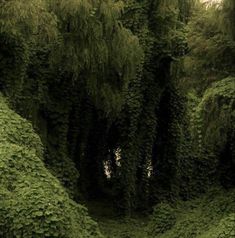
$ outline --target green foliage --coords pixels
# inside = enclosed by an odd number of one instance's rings
[[[170,75],[170,69],[171,63],[174,57],[178,57],[184,54],[186,50],[185,35],[183,28],[183,24],[178,20],[179,12],[179,6],[178,1],[127,1],[126,10],[123,17],[123,23],[127,26],[138,36],[145,53],[141,67],[140,67],[136,78],[130,86],[126,95],[126,102],[121,119],[120,133],[121,135],[120,141],[121,159],[121,170],[123,186],[123,194],[124,200],[123,205],[128,212],[136,207],[143,210],[147,208],[149,201],[150,192],[149,185],[149,175],[155,159],[153,153],[154,143],[157,136],[157,124],[159,115],[157,113],[162,94],[166,87],[174,83]],[[171,107],[167,103],[166,107]]]
[[[0,34],[7,34],[13,37],[19,38],[23,37],[25,40],[29,40],[29,38],[32,38],[40,40],[51,39],[56,37],[57,33],[56,25],[57,25],[56,19],[54,15],[48,12],[47,5],[46,1],[42,0],[37,1],[35,0],[31,1],[23,0],[24,1],[18,0],[14,0],[10,1],[0,1]]]
[[[108,238],[145,238],[147,237],[146,226],[146,219],[141,218],[143,219],[125,219],[127,220],[119,219],[112,219],[102,220],[99,222],[101,229],[102,233]]]
[[[22,126],[24,120],[17,116],[9,115],[7,106],[0,119],[8,121],[0,127],[4,134],[0,140],[8,148],[12,143],[21,146],[13,153],[18,155],[20,148],[31,151],[30,158],[45,160],[45,166],[64,186],[71,198],[78,199],[78,189],[88,196],[109,196],[117,201],[127,216],[137,209],[147,211],[150,202],[176,200],[180,198],[188,199],[206,191],[212,184],[234,186],[234,103],[234,77],[229,76],[234,74],[234,32],[233,28],[234,6],[232,0],[224,0],[222,4],[204,5],[198,1],[176,0],[129,0],[125,1],[101,0],[44,0],[36,1],[18,0],[0,1],[0,90],[7,96],[11,106],[22,116],[31,121],[34,128],[38,133],[44,146],[44,159],[42,146],[38,137],[31,133],[32,128]],[[165,213],[159,208],[155,210],[159,225],[155,232],[162,232],[171,227],[174,219],[170,217],[171,211]],[[188,104],[185,95],[193,87],[191,98]],[[110,175],[105,176],[104,164],[109,166]],[[3,188],[2,196],[8,196],[7,190]],[[12,117],[21,122],[11,124]],[[23,157],[27,157],[27,152],[23,151]],[[185,59],[180,58],[189,52]],[[48,190],[47,198],[52,196]],[[15,190],[20,198],[20,192]]]
[[[14,111],[10,110],[5,101],[6,101],[0,93],[0,113],[1,111],[0,118],[0,126],[1,132],[0,143],[9,143],[16,144],[23,147],[27,148],[30,150],[34,150],[36,155],[41,159],[43,159],[43,147],[41,141],[39,137],[36,133],[32,133],[33,131],[32,125],[29,123],[24,119],[15,113]]]
[[[235,79],[234,77],[229,77],[213,84],[211,88],[208,88],[203,97],[201,101],[195,110],[193,115],[192,128],[195,127],[193,134],[194,134],[197,139],[198,147],[205,147],[209,148],[216,153],[224,148],[227,141],[228,134],[232,129],[232,125],[234,121],[234,109]]]
[[[185,155],[188,156],[185,144],[187,136],[187,118],[185,105],[186,99],[181,90],[172,82],[162,93],[157,113],[158,117],[157,134],[154,144],[154,152],[152,164],[153,166],[153,177],[151,178],[152,188],[152,201],[155,202],[165,200],[177,200],[179,197],[181,184],[180,180],[181,174],[184,170],[182,167],[184,166],[183,158],[185,158]]]
[[[184,132],[181,131],[181,140],[177,143],[179,151],[177,152],[175,168],[177,172],[175,181],[178,180],[180,196],[185,199],[189,199],[207,191],[213,185],[222,185],[228,188],[234,186],[234,154],[233,156],[234,145],[232,141],[234,140],[234,95],[235,91],[234,82],[234,77],[229,77],[215,83],[209,88],[208,88],[201,99],[191,92],[188,97],[187,113],[184,115],[188,122],[182,127]]]
[[[1,185],[0,200],[0,237],[25,237],[23,238],[39,237],[102,237],[96,225],[89,217],[85,208],[71,200],[56,178],[46,169],[42,159],[43,149],[39,138],[35,133],[30,124],[8,108],[1,96],[0,103],[0,129],[1,133],[0,140],[0,181]]]
[[[107,238],[147,238],[147,230],[148,218],[149,217],[136,215],[131,218],[128,218],[118,217],[117,214],[115,207],[113,207],[113,203],[112,203],[105,201],[91,201],[93,202],[88,202],[89,213],[99,222],[99,225],[100,229],[105,236]]]
[[[176,222],[176,218],[174,212],[175,212],[173,208],[168,204],[161,203],[154,207],[154,209],[148,228],[149,235],[154,234],[154,236],[158,236],[164,233],[169,230],[174,226]]]
[[[128,30],[123,27],[119,21],[120,15],[123,7],[121,2],[114,2],[109,0],[103,1],[49,1],[45,0],[37,1],[15,1],[1,2],[0,20],[0,29],[1,37],[5,34],[10,38],[21,42],[25,44],[28,51],[34,50],[36,46],[29,48],[29,44],[33,42],[42,46],[44,42],[42,38],[49,39],[50,44],[50,62],[56,70],[60,64],[60,69],[58,74],[62,72],[77,82],[85,80],[87,86],[83,89],[93,98],[95,105],[109,113],[116,111],[120,111],[123,103],[123,96],[124,90],[126,90],[131,79],[135,78],[136,67],[138,66],[141,55],[141,50],[139,46],[138,39]],[[25,57],[29,58],[29,52],[24,52]],[[26,71],[27,63],[22,70]]]
[[[149,57],[145,54],[150,50],[151,39],[148,27],[148,20],[146,16],[148,7],[148,3],[145,1],[141,2],[135,1],[127,1],[125,7],[125,12],[122,20],[125,26],[131,29],[139,38],[142,47],[144,51],[144,54],[141,59],[141,62],[136,73],[135,79],[131,83],[125,93],[125,103],[121,114],[117,122],[120,135],[117,146],[119,147],[121,156],[120,180],[121,182],[118,188],[121,194],[120,204],[126,215],[130,215],[132,209],[134,209],[137,205],[136,197],[138,192],[136,187],[137,179],[137,172],[140,161],[140,144],[138,128],[141,112],[143,105],[143,88],[142,90],[144,76],[143,75],[145,61]]]
[[[30,1],[2,1],[0,16],[1,21],[0,40],[1,44],[0,57],[1,62],[0,71],[1,76],[0,87],[9,98],[10,103],[18,113],[32,122],[34,127],[39,133],[45,147],[46,166],[57,176],[73,197],[76,197],[78,172],[75,167],[79,167],[86,148],[88,144],[86,135],[93,126],[92,121],[85,122],[86,115],[90,116],[90,110],[83,112],[83,103],[89,101],[84,105],[92,108],[92,112],[110,118],[116,117],[123,107],[126,92],[131,81],[135,78],[136,70],[142,56],[142,51],[137,38],[127,29],[123,27],[120,21],[123,5],[121,1],[115,2],[110,0],[104,1],[58,1],[54,0]],[[73,142],[69,143],[68,138],[73,138]],[[76,120],[72,117],[76,110]],[[82,148],[77,154],[77,148]],[[83,128],[84,123],[87,127]]]
[[[191,20],[187,26],[187,36],[189,48],[189,54],[185,57],[183,65],[182,83],[182,87],[198,90],[197,91],[200,96],[213,82],[234,74],[235,44],[234,40],[231,36],[231,31],[232,29],[230,21],[234,23],[233,12],[233,1],[222,1],[222,6],[218,6],[213,4],[207,8],[201,4],[198,5]]]
[[[175,209],[170,209],[170,218],[173,213],[177,221],[173,225],[170,230],[166,230],[163,234],[156,233],[151,229],[150,237],[168,238],[210,238],[208,237],[218,238],[223,237],[230,238],[234,237],[234,230],[235,226],[234,213],[235,206],[234,199],[234,190],[228,191],[224,191],[219,188],[209,192],[205,195],[195,200],[188,202],[183,202],[177,205]],[[158,220],[157,218],[159,213],[157,207],[150,223],[152,228],[154,223],[158,228]]]
[[[235,28],[234,24],[235,16],[235,4],[233,0],[224,0],[222,3],[221,17],[222,21],[221,27],[223,32],[226,34],[228,34],[233,40],[234,42],[235,38]]]
[[[235,215],[233,212],[232,214],[223,219],[221,219],[220,223],[216,226],[212,228],[207,232],[199,237],[202,238],[233,238],[235,235]]]
[[[87,92],[93,99],[96,106],[104,110],[108,113],[115,111],[119,112],[123,104],[123,93],[127,88],[130,80],[134,78],[141,54],[141,50],[139,46],[138,39],[128,30],[123,27],[119,20],[123,6],[121,1],[116,2],[108,0],[102,1],[99,0],[95,1],[50,1],[50,7],[59,19],[59,27],[61,39],[55,47],[53,51],[52,56],[55,66],[60,65],[67,74],[69,73],[74,80],[86,80],[86,88]]]

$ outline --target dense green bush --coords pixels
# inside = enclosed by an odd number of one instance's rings
[[[0,237],[9,238],[20,237],[25,238],[58,237],[71,238],[80,237],[78,238],[102,237],[95,222],[88,216],[86,208],[73,202],[55,177],[46,169],[42,160],[43,152],[42,146],[39,138],[34,132],[30,124],[8,108],[2,97],[0,96],[0,180],[1,187],[0,192]]]
[[[235,190],[224,191],[220,188],[212,190],[205,195],[197,199],[190,201],[177,204],[170,214],[175,214],[176,220],[171,229],[167,230],[162,234],[158,232],[159,230],[150,229],[149,231],[150,237],[169,238],[230,238],[234,237],[235,227],[235,202],[234,198],[235,194]],[[150,227],[151,229],[154,225],[158,227],[160,223],[158,218],[161,213],[157,212],[159,208],[155,208],[155,213],[154,211],[153,217],[150,222],[151,226]],[[169,225],[169,220],[166,220],[168,223]]]
[[[194,116],[192,121],[195,126],[192,125],[193,129],[195,130],[194,133],[197,137],[198,141],[196,142],[200,145],[210,147],[213,151],[217,152],[221,150],[224,146],[227,141],[227,137],[230,129],[231,130],[234,119],[235,101],[234,103],[235,85],[234,87],[235,77],[229,77],[215,83],[209,88],[206,91],[203,96],[201,101],[195,110]]]
[[[175,212],[173,208],[168,204],[164,203],[162,203],[155,206],[154,211],[152,216],[151,221],[149,225],[149,234],[160,235],[171,229],[174,225],[176,221]]]
[[[235,213],[232,213],[226,217],[222,219],[221,219],[220,223],[215,226],[214,226],[207,232],[201,235],[200,238],[234,238],[235,236]]]
[[[11,110],[9,108],[5,102],[5,99],[0,95],[0,143],[10,143],[30,149],[30,150],[34,150],[35,154],[41,159],[43,158],[43,147],[40,139],[38,135],[35,133],[33,131],[32,125],[29,123],[24,119]]]
[[[174,165],[177,169],[177,176],[179,179],[179,185],[181,198],[186,199],[190,199],[205,192],[211,187],[221,185],[227,188],[231,188],[234,187],[234,174],[235,169],[234,152],[235,149],[234,142],[235,129],[234,124],[235,116],[234,118],[235,100],[234,102],[235,89],[234,85],[235,79],[234,77],[228,77],[212,84],[204,93],[202,97],[200,97],[193,92],[188,94],[187,115],[185,119],[187,119],[186,127],[182,127],[184,130],[182,139],[178,144],[179,151],[177,155],[178,162]]]
[[[192,129],[193,146],[196,156],[196,163],[200,162],[203,167],[204,174],[201,174],[201,182],[204,181],[204,185],[207,178],[211,177],[209,182],[220,182],[227,186],[234,184],[234,171],[235,165],[233,157],[234,143],[233,145],[234,137],[235,103],[234,99],[235,89],[234,85],[235,79],[234,77],[229,77],[215,83],[209,88],[205,92],[200,102],[192,115],[192,120],[190,128]]]

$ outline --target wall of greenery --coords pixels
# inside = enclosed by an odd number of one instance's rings
[[[74,202],[92,199],[108,199],[115,202],[115,206],[122,215],[131,216],[135,211],[148,212],[154,204],[164,202],[169,205],[160,205],[161,227],[152,227],[153,232],[162,232],[175,224],[173,211],[168,203],[195,198],[212,187],[234,188],[235,184],[234,138],[235,132],[234,122],[235,66],[235,5],[233,0],[225,0],[217,4],[205,5],[199,1],[175,0],[127,0],[123,1],[103,0],[18,0],[0,1],[0,91],[5,96],[1,97],[0,119],[5,120],[1,123],[0,150],[2,168],[5,172],[0,180],[3,187],[0,194],[0,208],[6,210],[1,214],[10,214],[6,222],[13,225],[0,234],[19,237],[31,237],[34,231],[47,232],[44,236],[76,237],[75,233],[84,226],[86,230],[82,237],[101,236],[96,226],[87,215],[85,210]],[[23,207],[27,205],[27,213],[33,205],[33,199],[44,201],[35,212],[36,221],[30,216],[30,220],[18,221],[14,212],[18,212],[27,218]],[[45,217],[39,209],[49,203],[56,204]],[[55,225],[50,230],[46,217],[53,213],[54,220]],[[19,210],[11,210],[15,201],[12,194],[19,198]],[[3,97],[7,99],[15,113],[5,106]],[[28,119],[39,137],[33,131],[27,122],[23,118]],[[29,202],[23,194],[33,198]],[[8,179],[13,179],[14,183],[8,184]],[[163,224],[165,219],[169,220],[170,224]],[[26,167],[29,173],[25,175]],[[29,188],[27,183],[32,183]]]

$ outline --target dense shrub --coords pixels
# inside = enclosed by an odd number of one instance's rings
[[[175,207],[175,209],[171,209],[171,214],[175,214],[176,220],[170,230],[166,229],[164,233],[159,233],[159,229],[156,230],[152,229],[149,230],[150,237],[169,238],[230,238],[234,237],[235,227],[235,198],[235,190],[228,191],[224,191],[220,188],[209,192],[205,195],[199,198],[192,201],[187,202],[183,202]],[[152,218],[150,222],[151,225],[150,228],[154,227],[154,225],[159,228],[159,214],[166,214],[169,210],[165,204],[165,213],[161,212],[159,213],[159,209],[156,207]],[[167,224],[172,223],[172,219],[171,215],[169,220],[165,219]]]
[[[71,238],[80,237],[78,238],[102,237],[95,222],[88,216],[86,208],[77,204],[70,199],[68,195],[55,177],[46,169],[42,160],[43,152],[42,146],[39,138],[34,132],[30,124],[7,107],[2,97],[0,97],[0,180],[1,187],[0,192],[0,237],[9,238],[20,237],[25,238],[58,237]]]
[[[168,204],[162,203],[156,206],[155,206],[151,221],[149,225],[149,234],[159,235],[160,235],[171,229],[174,225],[176,221],[175,213],[174,209]]]

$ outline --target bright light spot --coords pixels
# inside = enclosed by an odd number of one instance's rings
[[[224,1],[223,0],[202,0],[200,1],[209,5],[222,3],[220,2]]]
[[[220,6],[223,0],[199,0],[207,6],[205,7],[209,7],[214,5],[219,6]]]
[[[201,2],[212,4],[210,3],[219,3],[223,1],[221,0],[201,0]]]

